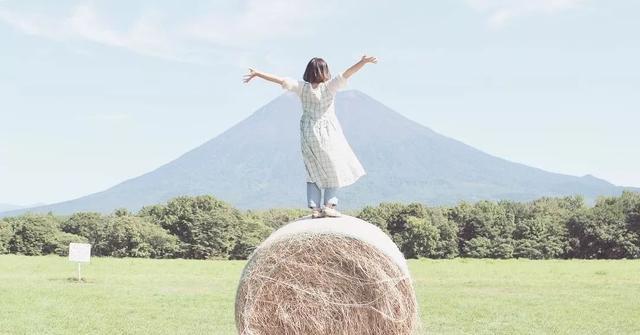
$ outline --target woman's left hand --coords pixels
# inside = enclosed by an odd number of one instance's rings
[[[363,55],[361,59],[361,62],[366,63],[377,63],[377,58],[372,56]]]

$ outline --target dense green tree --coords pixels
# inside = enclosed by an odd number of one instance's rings
[[[66,233],[69,233],[85,237],[90,244],[94,245],[97,243],[100,236],[100,230],[104,225],[107,218],[101,214],[96,212],[78,212],[73,214],[61,224],[61,230]]]
[[[357,217],[377,226],[392,236],[392,237],[406,230],[408,226],[408,218],[411,217],[423,218],[427,216],[427,209],[423,204],[417,203],[401,204],[403,203],[380,203],[377,207],[367,206],[362,209],[357,215]]]
[[[453,208],[449,211],[449,218],[458,224],[458,233],[461,255],[471,257],[483,258],[487,257],[502,258],[511,258],[513,255],[514,245],[512,237],[515,227],[515,215],[507,210],[508,207],[500,204],[488,201],[481,201],[474,204],[470,204],[463,202]]]
[[[458,255],[457,240],[457,228],[455,224],[447,219],[442,210],[437,208],[428,208],[422,204],[416,203],[405,204],[397,203],[382,203],[376,207],[367,206],[359,213],[358,217],[379,227],[389,235],[407,258],[427,257],[438,258],[450,258]]]
[[[427,257],[440,258],[451,258],[459,256],[458,239],[458,227],[456,223],[448,218],[445,209],[439,208],[441,209],[432,209],[430,212],[432,221],[438,230],[439,236],[435,253]]]
[[[513,236],[515,243],[514,256],[535,259],[541,259],[565,257],[569,251],[568,222],[574,214],[586,208],[582,197],[566,197],[564,198],[542,198],[529,203],[521,204],[522,211],[514,212],[516,219],[516,228]]]
[[[429,219],[410,216],[411,217],[407,217],[406,228],[393,236],[396,243],[406,258],[428,257],[436,253],[437,244],[439,236],[438,230]]]
[[[0,254],[10,253],[10,242],[13,236],[13,230],[11,224],[3,219],[0,219]]]
[[[387,229],[392,236],[397,235],[405,231],[410,227],[409,222],[409,218],[413,217],[420,218],[425,218],[429,215],[429,211],[425,205],[418,203],[410,203],[406,205],[402,204],[397,204],[391,212],[389,217],[387,221]]]
[[[402,205],[398,203],[382,203],[377,206],[365,206],[357,215],[357,217],[370,223],[376,226],[381,229],[387,233],[389,233],[388,226],[387,222],[388,222],[393,212]]]
[[[428,207],[419,203],[382,203],[377,206],[367,206],[355,215],[377,226],[389,235],[406,257],[448,258],[457,256],[502,258],[521,257],[536,259],[567,257],[588,258],[640,258],[640,193],[625,192],[618,197],[603,197],[592,207],[587,207],[581,197],[545,198],[523,203],[510,201],[465,203],[449,208]],[[168,203],[144,207],[135,215],[125,209],[116,210],[110,215],[88,212],[76,213],[68,217],[29,214],[0,220],[0,253],[18,253],[28,255],[57,254],[66,256],[70,242],[87,242],[93,244],[93,254],[99,256],[173,258],[221,258],[244,259],[277,228],[307,214],[303,209],[275,209],[243,212],[210,196],[185,197],[172,198]]]
[[[119,208],[115,210],[114,209],[113,215],[117,217],[130,216],[132,216],[132,213],[126,208]]]
[[[242,219],[241,212],[228,204],[211,196],[197,196],[193,197],[180,197],[170,200],[167,204],[157,208],[150,208],[143,211],[142,215],[149,215],[150,219],[180,239],[183,257],[188,258],[206,259],[211,258],[225,258],[229,257],[236,244]]]
[[[627,214],[627,218],[629,230],[639,235],[640,235],[640,202],[634,206],[630,208]]]
[[[261,215],[257,215],[249,213],[240,220],[240,224],[234,247],[230,253],[229,258],[234,259],[246,259],[260,243],[268,237],[274,229],[267,225]]]
[[[627,229],[636,235],[636,241],[640,241],[640,193],[627,191],[624,191],[619,198],[624,215]],[[636,243],[639,248],[640,244]]]
[[[137,216],[144,217],[148,218],[150,221],[159,225],[161,224],[155,219],[160,218],[164,215],[165,208],[165,204],[154,204],[156,205],[151,205],[145,206],[140,209],[140,211],[138,211]]]
[[[59,231],[59,222],[53,215],[37,215],[29,214],[23,216],[7,218],[5,220],[11,224],[13,233],[9,245],[10,251],[13,253],[28,255],[42,255],[54,252],[57,246],[57,235]]]
[[[162,228],[147,221],[143,218],[135,216],[121,216],[111,215],[105,220],[98,229],[98,236],[96,244],[93,247],[94,254],[100,256],[127,257],[138,257],[167,258],[179,255],[179,242],[177,237],[171,235]]]
[[[525,219],[517,223],[514,235],[514,257],[518,257],[534,259],[544,259],[561,257],[565,254],[568,244],[566,231],[566,227],[563,222],[554,221],[552,217],[545,216],[531,218]]]
[[[568,225],[571,249],[570,256],[581,258],[640,258],[640,237],[635,229],[635,211],[640,203],[640,194],[625,191],[620,197],[604,197],[599,199],[593,208],[579,212],[571,218]]]
[[[261,222],[268,227],[272,229],[277,229],[284,225],[300,218],[308,214],[307,210],[300,209],[296,209],[276,208],[277,209],[272,209],[256,211],[248,211],[246,214],[247,216],[252,217]]]

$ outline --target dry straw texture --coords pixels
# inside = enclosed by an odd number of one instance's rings
[[[416,299],[408,272],[401,267],[379,248],[358,238],[334,233],[307,233],[298,231],[260,245],[252,255],[243,272],[236,298],[236,323],[239,333],[244,335],[301,334],[309,335],[322,334],[361,334],[392,335],[415,334],[418,326]]]

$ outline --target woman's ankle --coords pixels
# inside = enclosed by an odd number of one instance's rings
[[[318,218],[322,217],[322,215],[323,211],[321,209],[317,208],[310,208],[312,212],[311,215],[312,218]]]

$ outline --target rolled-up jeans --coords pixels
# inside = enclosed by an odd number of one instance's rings
[[[321,199],[322,194],[321,190],[316,183],[311,182],[307,182],[307,194],[308,204],[309,208],[318,208],[322,207],[317,204],[322,204]],[[336,196],[337,192],[337,188],[325,188],[324,193],[325,205],[338,205],[338,199]]]

